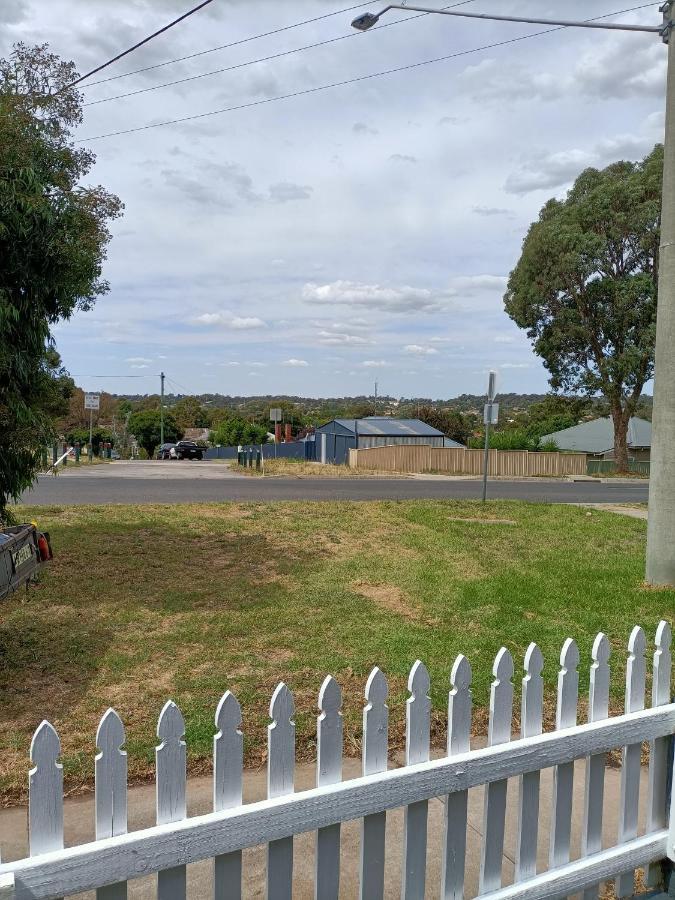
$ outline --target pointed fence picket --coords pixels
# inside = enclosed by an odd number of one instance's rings
[[[468,791],[462,790],[448,795],[445,799],[443,857],[442,866],[442,897],[446,900],[460,900],[464,895],[467,820],[468,808]],[[465,656],[459,655],[456,659],[452,669],[450,678],[451,688],[448,699],[448,722],[447,755],[450,757],[469,752],[470,748],[471,719],[472,713],[471,681],[472,675],[470,664]]]
[[[237,807],[242,804],[243,779],[243,735],[240,729],[242,719],[240,705],[232,693],[228,690],[221,698],[216,710],[215,723],[217,730],[213,740],[214,773],[213,778],[213,802],[214,812]],[[242,855],[240,850],[232,853],[216,856],[214,860],[214,900],[240,900],[242,891]]]
[[[96,838],[99,840],[125,834],[127,830],[127,755],[123,748],[126,738],[123,723],[114,709],[109,708],[101,719],[96,737],[96,744],[100,751],[95,758],[95,796]],[[123,882],[102,887],[97,890],[97,900],[127,900],[127,883]]]
[[[636,837],[638,832],[638,821],[641,755],[641,742],[624,747],[621,777],[621,791],[618,841],[622,843]],[[631,633],[628,644],[628,658],[626,670],[626,683],[625,712],[635,712],[645,708],[646,671],[645,655],[646,651],[646,638],[642,627],[636,626]],[[621,873],[616,882],[616,893],[618,897],[632,896],[634,889],[634,871]]]
[[[583,857],[602,850],[602,829],[604,798],[605,754],[595,754],[586,758],[585,790],[584,797],[584,817],[582,827],[582,841],[581,852]],[[590,671],[588,722],[595,722],[607,719],[609,712],[609,697],[610,671],[608,662],[610,654],[610,645],[606,636],[601,632],[595,639],[592,650],[592,663]],[[584,890],[584,900],[598,900],[598,886],[594,885]]]
[[[519,787],[519,812],[516,853],[515,881],[521,881],[536,874],[539,813],[540,771],[535,771],[521,775]],[[543,657],[538,646],[533,642],[527,649],[524,661],[525,676],[522,680],[521,725],[521,737],[525,738],[541,734],[543,722]]]
[[[500,779],[485,786],[482,853],[479,880],[479,894],[500,889],[502,881],[502,869],[507,793],[507,779]],[[513,660],[508,650],[503,647],[497,654],[493,668],[494,680],[491,685],[488,745],[495,746],[510,741],[512,723],[513,689],[512,679],[514,671]]]
[[[156,816],[158,825],[177,822],[186,818],[186,745],[183,739],[185,732],[185,723],[181,712],[173,701],[168,701],[163,708],[158,719],[157,736],[162,740],[156,749]],[[158,872],[157,893],[158,900],[186,900],[186,867],[181,865]]]
[[[242,849],[259,844],[268,845],[267,896],[273,900],[291,900],[293,883],[293,834],[316,831],[315,899],[336,900],[340,895],[340,829],[342,821],[361,819],[360,900],[377,900],[384,895],[386,810],[404,808],[402,895],[408,900],[425,898],[428,800],[439,796],[444,803],[441,897],[459,900],[464,897],[468,789],[485,785],[479,892],[495,900],[546,900],[583,893],[585,900],[597,900],[599,883],[615,879],[620,897],[632,893],[635,868],[647,866],[650,883],[655,884],[662,860],[673,843],[675,807],[667,808],[675,717],[675,704],[670,699],[671,629],[665,621],[656,629],[651,708],[644,710],[647,669],[645,633],[635,627],[628,643],[625,715],[609,719],[609,643],[604,633],[596,636],[591,655],[588,725],[577,725],[579,651],[569,638],[561,649],[555,732],[542,733],[543,659],[538,647],[531,643],[524,658],[520,737],[512,740],[513,660],[504,647],[494,660],[487,748],[470,751],[472,671],[466,657],[458,656],[452,668],[448,701],[447,758],[430,760],[430,678],[419,660],[410,671],[406,709],[406,766],[388,770],[388,681],[377,667],[367,680],[363,716],[363,778],[342,782],[342,695],[335,678],[326,678],[320,690],[317,726],[317,788],[294,793],[295,740],[294,707],[291,691],[281,682],[272,696],[268,732],[268,800],[243,805],[243,739],[240,706],[231,691],[223,695],[215,712],[213,812],[187,820],[185,723],[177,705],[168,701],[158,718],[156,758],[157,826],[127,834],[127,762],[124,725],[112,708],[103,715],[97,733],[95,814],[96,840],[81,847],[63,849],[63,777],[59,736],[44,720],[33,735],[29,781],[29,857],[0,865],[0,900],[50,900],[95,889],[98,900],[127,900],[127,880],[156,871],[158,900],[186,900],[186,864],[207,858],[214,859],[214,900],[242,900]],[[605,753],[623,747],[618,844],[602,848]],[[536,874],[541,768],[554,769],[551,839],[548,871]],[[514,885],[502,887],[507,783],[517,777],[519,786]],[[570,862],[574,759],[586,759],[581,858]],[[642,742],[650,743],[649,784],[645,835],[637,837]]]
[[[270,717],[272,721],[268,728],[268,798],[274,798],[294,793],[295,741],[294,705],[292,695],[287,686],[282,682],[276,688],[270,704]],[[267,900],[291,900],[292,894],[293,864],[293,837],[286,837],[269,843],[267,859]]]

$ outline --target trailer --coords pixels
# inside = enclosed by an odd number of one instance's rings
[[[52,552],[48,533],[39,531],[35,525],[31,523],[12,526],[0,530],[0,600],[4,599],[23,585],[30,583],[47,562],[52,559]]]

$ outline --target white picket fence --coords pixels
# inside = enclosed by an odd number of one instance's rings
[[[242,897],[242,848],[267,844],[267,898],[289,900],[293,892],[293,835],[316,831],[315,898],[335,900],[340,895],[340,823],[361,818],[360,900],[381,899],[384,888],[387,810],[405,807],[401,893],[405,900],[423,900],[426,886],[433,895],[457,899],[464,896],[468,789],[485,785],[479,894],[496,900],[563,897],[583,891],[585,900],[597,899],[599,883],[612,879],[619,898],[633,894],[634,868],[648,866],[648,883],[655,884],[663,858],[675,858],[675,818],[667,798],[675,706],[671,701],[671,629],[662,621],[656,632],[650,708],[645,709],[647,643],[643,629],[635,627],[628,643],[625,714],[608,719],[610,644],[600,633],[592,646],[588,724],[577,725],[579,684],[577,644],[569,638],[562,648],[558,681],[556,731],[543,733],[543,657],[535,643],[526,650],[522,683],[521,737],[512,740],[514,662],[507,648],[500,649],[493,666],[488,747],[471,750],[471,668],[465,656],[458,656],[451,670],[448,709],[447,756],[430,761],[430,678],[424,664],[415,662],[408,680],[406,766],[388,770],[388,690],[385,675],[376,667],[367,680],[363,718],[363,777],[342,781],[341,689],[333,677],[326,677],[319,695],[317,785],[313,790],[294,792],[295,743],[294,702],[287,685],[279,684],[271,699],[268,732],[268,800],[242,804],[243,742],[240,705],[229,690],[220,700],[215,715],[213,813],[187,818],[185,724],[179,708],[170,700],[160,712],[156,753],[157,825],[127,834],[127,761],[123,723],[112,708],[105,713],[98,728],[95,773],[96,841],[63,849],[63,775],[58,734],[46,720],[36,730],[30,750],[34,765],[29,774],[29,857],[0,865],[0,899],[47,900],[96,888],[98,900],[125,900],[127,881],[156,872],[158,900],[183,900],[186,896],[186,864],[214,858],[214,900]],[[615,846],[602,849],[603,795],[606,751],[623,747],[619,831]],[[514,884],[502,885],[507,779],[519,776],[519,815]],[[445,804],[443,835],[429,835],[443,844],[441,885],[426,885],[428,800],[441,797]],[[540,770],[554,766],[549,868],[537,874],[536,866],[540,818]],[[585,794],[581,857],[571,861],[572,797],[575,759],[585,759]],[[637,835],[642,741],[650,744],[646,831]]]

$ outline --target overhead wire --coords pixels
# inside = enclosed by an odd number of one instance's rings
[[[508,45],[563,30],[567,30],[568,26],[556,26],[554,27],[456,52],[438,57],[325,84],[288,93],[187,116],[147,124],[91,136],[80,139],[76,143],[81,143],[134,133],[170,125],[181,124],[231,112],[252,108],[316,93],[418,68],[483,51]],[[583,20],[595,21],[653,6],[650,2],[639,5]]]

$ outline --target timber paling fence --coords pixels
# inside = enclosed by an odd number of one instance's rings
[[[512,740],[514,661],[504,647],[493,662],[488,747],[471,750],[471,668],[465,656],[457,656],[449,678],[447,756],[430,761],[430,678],[425,666],[418,660],[410,671],[406,709],[406,765],[388,770],[387,680],[378,667],[367,678],[363,716],[363,777],[342,781],[341,689],[332,677],[325,678],[318,698],[317,741],[317,788],[294,792],[295,731],[292,692],[281,682],[272,695],[268,731],[268,800],[242,804],[243,743],[240,706],[232,693],[226,691],[216,709],[213,748],[213,812],[187,818],[185,723],[177,706],[169,700],[159,715],[156,755],[157,825],[127,834],[127,763],[124,726],[114,710],[107,710],[96,735],[95,842],[63,849],[63,771],[58,762],[61,746],[55,729],[45,720],[36,730],[30,750],[34,765],[29,774],[29,857],[0,865],[0,898],[60,898],[73,893],[97,889],[97,900],[125,900],[128,880],[155,873],[159,900],[182,900],[186,895],[186,864],[213,858],[213,898],[240,898],[242,889],[242,848],[267,844],[267,898],[291,900],[293,877],[293,835],[316,831],[315,898],[337,900],[340,890],[340,823],[361,818],[359,877],[361,900],[383,897],[387,810],[405,807],[401,895],[408,900],[425,898],[428,837],[440,844],[443,861],[441,883],[428,886],[434,896],[458,899],[464,896],[468,790],[485,785],[478,895],[491,898],[559,898],[583,891],[585,900],[597,899],[599,884],[612,879],[619,898],[633,894],[635,867],[648,867],[647,882],[654,885],[661,876],[661,860],[675,857],[675,831],[668,793],[675,711],[671,698],[671,627],[663,620],[656,631],[651,684],[651,708],[645,708],[647,640],[639,626],[629,635],[624,715],[609,718],[609,640],[600,633],[593,644],[587,724],[578,725],[579,650],[571,638],[562,647],[558,677],[556,731],[543,733],[543,657],[536,644],[530,644],[524,659],[520,738]],[[617,842],[605,849],[602,842],[605,754],[614,748],[623,748]],[[505,886],[502,876],[508,778],[519,777],[515,881]],[[537,874],[537,850],[540,837],[540,769],[554,767],[548,869]],[[571,860],[575,759],[586,759],[581,856]],[[650,742],[645,833],[637,833],[642,742]],[[445,805],[441,833],[428,833],[428,802],[440,797]]]
[[[436,448],[426,445],[403,445],[353,450],[349,451],[349,463],[351,467],[378,470],[416,473],[433,472],[456,474],[480,475],[483,471],[484,450],[458,448]],[[586,455],[581,453],[542,452],[489,450],[489,476],[546,476],[587,475]]]

